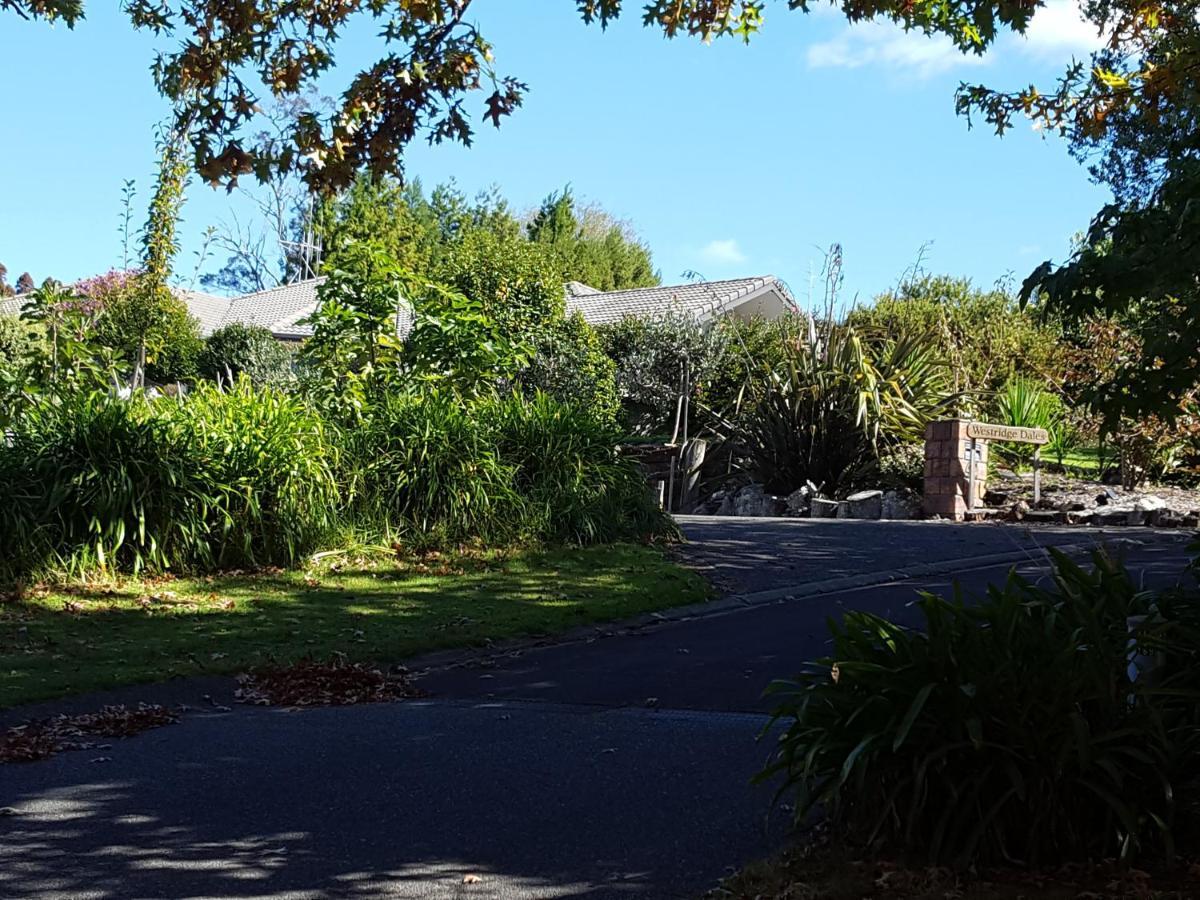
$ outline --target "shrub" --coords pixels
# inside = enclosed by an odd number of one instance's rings
[[[602,422],[615,423],[619,409],[616,384],[616,366],[603,351],[595,331],[577,312],[557,324],[544,329],[533,341],[533,351],[529,363],[517,379],[527,397],[542,391],[562,403],[568,403]]]
[[[514,485],[522,500],[526,535],[545,540],[580,543],[636,539],[672,533],[673,525],[651,500],[646,480],[635,464],[616,453],[617,435],[611,424],[598,419],[589,409],[559,402],[539,392],[531,400],[515,395],[489,403],[481,412],[488,424],[501,461],[513,471]]]
[[[936,863],[1019,862],[1038,864],[1171,852],[1173,836],[1196,824],[1197,713],[1195,703],[1200,642],[1194,604],[1138,593],[1123,569],[1098,553],[1089,572],[1055,552],[1053,587],[1041,588],[1014,575],[977,605],[926,595],[919,601],[925,628],[914,632],[862,611],[849,613],[840,625],[832,623],[833,656],[809,665],[797,681],[776,683],[768,691],[776,699],[775,720],[785,725],[763,779],[783,773],[782,793],[795,794],[798,822],[820,805],[841,833],[886,851],[919,854]],[[1131,678],[1131,660],[1159,662],[1151,675]]]
[[[947,384],[945,368],[928,347],[908,337],[871,349],[854,327],[831,323],[802,339],[791,343],[782,362],[759,381],[749,381],[741,405],[720,425],[720,432],[737,465],[774,493],[786,494],[810,481],[832,494],[876,471],[880,451],[889,445],[922,436],[926,422],[942,413],[954,398]]]
[[[705,328],[692,316],[670,314],[654,319],[627,317],[616,323],[600,326],[597,331],[604,352],[614,361],[617,392],[621,407],[620,424],[627,433],[642,436],[670,433],[673,426],[677,403],[685,370],[692,385],[706,384],[719,351],[719,342],[714,331]]]
[[[292,353],[272,335],[269,330],[260,326],[231,323],[218,329],[208,336],[198,358],[198,372],[202,377],[215,381],[235,380],[244,373],[255,386],[282,386],[293,382]]]
[[[12,576],[62,567],[71,571],[165,569],[199,570],[242,565],[291,563],[316,545],[332,526],[338,497],[322,422],[293,400],[271,391],[257,391],[244,379],[228,392],[204,385],[185,400],[123,400],[106,393],[72,393],[39,401],[15,424],[9,444],[0,446],[0,494],[9,499],[0,510],[0,544],[6,548],[4,564]]]
[[[521,503],[514,486],[514,471],[500,461],[473,411],[448,392],[431,391],[393,395],[378,402],[363,426],[347,433],[347,460],[354,518],[367,530],[397,536],[405,542],[424,546],[477,539],[502,542],[515,538],[520,531]]]
[[[1001,424],[1020,427],[1045,429],[1051,437],[1050,450],[1061,460],[1072,447],[1074,434],[1067,420],[1067,412],[1062,399],[1046,390],[1038,382],[1024,378],[1012,378],[1007,381],[997,397],[997,417]],[[1013,444],[997,444],[997,451],[1004,457],[1017,461],[1026,459],[1033,453],[1030,445]]]
[[[245,375],[225,390],[211,384],[199,385],[183,402],[161,401],[161,413],[167,415],[198,465],[205,488],[206,550],[197,561],[222,567],[293,563],[318,546],[337,523],[339,506],[338,451],[322,419],[296,398],[274,389],[255,387]]]
[[[38,323],[26,321],[14,315],[0,314],[0,372],[14,372],[28,369],[45,351],[45,333]]]

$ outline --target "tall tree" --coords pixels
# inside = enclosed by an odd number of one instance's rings
[[[29,272],[24,272],[18,278],[15,285],[15,293],[19,295],[28,293],[35,290],[36,286],[33,278]]]
[[[619,222],[598,206],[577,207],[571,188],[549,194],[526,228],[531,241],[550,245],[561,259],[566,280],[579,281],[601,290],[615,290],[658,285],[661,279],[654,268],[649,248],[638,240],[627,223]]]

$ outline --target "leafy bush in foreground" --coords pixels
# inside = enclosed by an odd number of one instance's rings
[[[202,387],[186,400],[123,400],[108,394],[71,394],[37,403],[16,423],[8,445],[0,445],[0,493],[7,501],[0,510],[0,544],[5,550],[2,566],[12,575],[61,568],[72,570],[202,569],[253,564],[290,563],[315,546],[332,526],[338,495],[330,464],[331,449],[319,419],[295,401],[276,393],[255,390],[244,380],[228,392]]]
[[[808,668],[798,681],[773,684],[776,719],[786,726],[762,779],[783,773],[783,793],[795,794],[797,822],[820,806],[843,832],[871,846],[964,866],[977,862],[1048,863],[1173,852],[1175,837],[1196,826],[1200,745],[1197,740],[1200,639],[1194,602],[1137,593],[1122,569],[1098,553],[1091,573],[1056,553],[1054,586],[1043,590],[1015,576],[977,605],[926,595],[920,602],[925,631],[911,631],[864,612],[849,612],[842,624],[832,624],[834,655]],[[1158,662],[1152,673],[1130,680],[1131,660]]]

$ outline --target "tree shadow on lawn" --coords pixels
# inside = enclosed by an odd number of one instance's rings
[[[442,648],[476,646],[507,637],[547,634],[704,599],[707,590],[699,577],[667,561],[658,549],[631,545],[527,551],[490,558],[429,557],[406,561],[382,559],[337,560],[322,569],[74,586],[33,591],[0,607],[0,708],[81,692],[186,675],[229,674],[267,663],[343,654],[352,661],[398,662],[412,655]]]

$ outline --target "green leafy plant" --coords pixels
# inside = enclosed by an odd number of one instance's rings
[[[261,386],[282,386],[294,381],[293,354],[265,328],[241,323],[231,323],[216,330],[206,338],[198,359],[198,370],[200,375],[211,380],[235,381],[239,375],[245,374],[253,384]]]
[[[938,863],[1047,863],[1173,853],[1175,836],[1197,825],[1196,767],[1200,757],[1196,726],[1198,636],[1193,597],[1185,603],[1138,592],[1121,567],[1100,553],[1087,570],[1055,550],[1053,586],[1040,587],[1015,575],[976,604],[925,594],[918,603],[924,627],[913,631],[868,613],[854,612],[831,624],[833,654],[806,667],[799,679],[770,686],[779,738],[762,780],[782,776],[781,793],[794,798],[797,822],[821,807],[839,831],[876,849],[914,854]]]
[[[75,571],[206,570],[225,567],[291,563],[316,546],[335,524],[338,502],[334,452],[321,421],[294,398],[254,388],[244,378],[227,391],[203,384],[185,399],[121,399],[108,392],[61,391],[38,399],[13,425],[8,441],[0,444],[0,491],[9,500],[0,511],[0,542],[6,549],[2,567],[9,577],[55,570]]]
[[[521,388],[528,397],[541,390],[562,403],[569,404],[603,422],[615,423],[619,410],[616,383],[616,365],[602,350],[596,331],[577,313],[545,329],[534,338],[528,362],[516,378]]]
[[[1076,445],[1075,435],[1067,420],[1067,410],[1061,398],[1045,389],[1041,383],[1025,378],[1012,378],[1006,382],[996,399],[996,409],[999,423],[1012,426],[1043,429],[1047,431],[1051,439],[1049,449],[1061,463],[1066,454]],[[1034,450],[1031,445],[998,444],[997,449],[1002,456],[1014,461],[1026,461]]]
[[[727,415],[718,429],[740,467],[773,492],[786,493],[810,481],[834,493],[877,467],[880,451],[890,444],[916,439],[928,421],[944,412],[953,402],[944,365],[917,339],[906,337],[872,348],[853,326],[830,322],[791,343],[783,360],[760,381],[749,381],[737,407]]]
[[[675,535],[675,527],[651,499],[645,478],[634,463],[616,454],[617,434],[611,423],[596,417],[593,411],[581,405],[564,404],[540,392],[528,399],[516,394],[490,402],[478,410],[502,463],[513,472],[513,485],[522,499],[525,534],[539,539],[571,543],[591,543]]]

